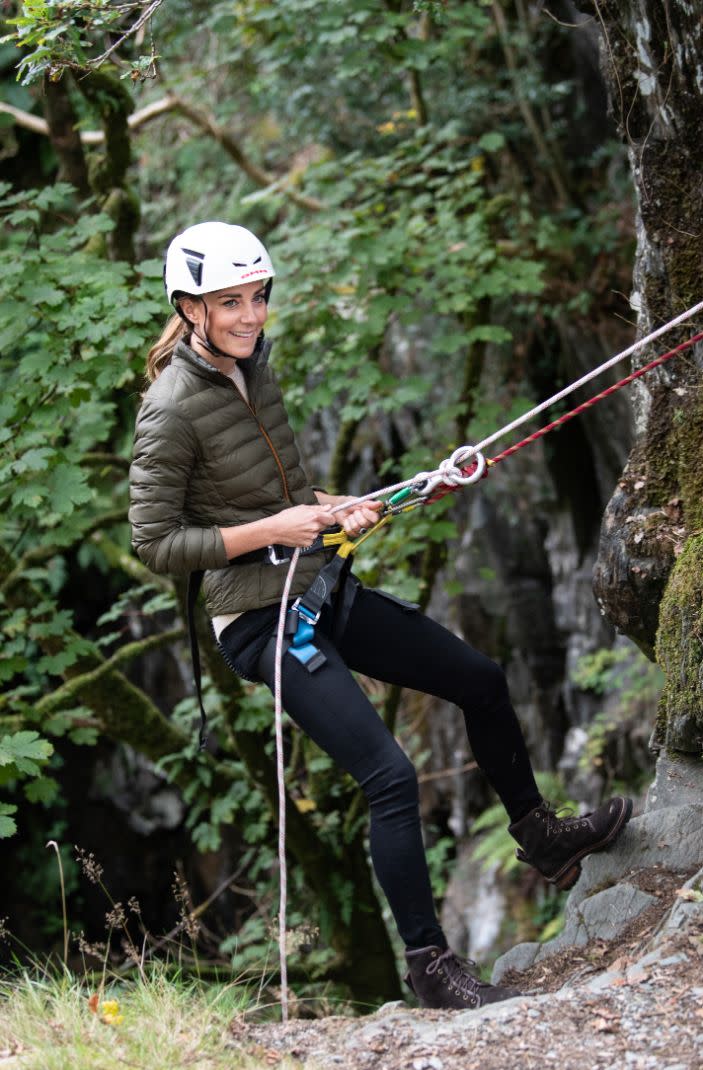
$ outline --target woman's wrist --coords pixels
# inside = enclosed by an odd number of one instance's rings
[[[219,528],[228,559],[268,546],[276,541],[276,517],[272,516],[240,525]]]

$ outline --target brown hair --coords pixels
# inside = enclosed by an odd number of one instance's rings
[[[148,352],[146,364],[146,376],[150,382],[154,382],[170,362],[176,344],[190,333],[191,327],[178,314],[174,314],[168,321],[161,335]]]

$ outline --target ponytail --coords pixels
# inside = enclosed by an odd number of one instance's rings
[[[174,314],[168,321],[160,337],[148,352],[146,363],[146,376],[150,382],[154,382],[170,362],[175,348],[178,342],[190,333],[191,326],[181,318],[179,314]]]

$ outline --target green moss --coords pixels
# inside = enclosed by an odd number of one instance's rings
[[[99,69],[91,72],[86,78],[79,80],[78,85],[86,98],[99,114],[105,137],[105,159],[103,166],[110,174],[102,180],[109,187],[122,185],[128,168],[131,162],[131,146],[128,117],[135,106],[128,89],[117,74],[113,74],[107,69]],[[89,173],[89,180],[93,186],[94,176]]]
[[[132,261],[134,257],[133,237],[137,229],[140,218],[140,202],[134,191],[126,187],[112,190],[103,205],[103,209],[114,221],[115,227],[110,236],[110,244],[113,255],[118,259]]]
[[[654,389],[643,447],[643,470],[646,486],[644,499],[650,507],[660,508],[678,494],[677,467],[675,451],[671,440],[673,432],[670,407],[666,389]]]
[[[703,390],[697,382],[683,388],[683,397],[678,397],[676,406],[670,399],[659,398],[660,404],[654,404],[647,431],[646,490],[648,503],[659,508],[666,506],[674,499],[681,497],[687,530],[695,531],[703,527],[703,466],[699,463],[703,449]],[[670,394],[677,388],[671,387]]]
[[[700,461],[703,454],[703,387],[699,384],[688,388],[689,401],[683,408],[681,418],[674,422],[676,453],[678,464],[678,476],[686,526],[689,531],[703,531],[703,466]]]
[[[92,236],[85,245],[85,250],[86,254],[97,257],[107,258],[108,252],[108,245],[104,234],[100,233]]]
[[[666,721],[665,742],[668,750],[701,754],[703,747],[703,533],[689,538],[673,569],[661,604],[659,628],[657,638],[657,659],[666,674],[666,683],[661,697],[660,717]],[[660,737],[663,725],[659,724]]]

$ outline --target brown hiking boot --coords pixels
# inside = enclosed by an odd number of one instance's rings
[[[509,826],[509,832],[520,845],[516,852],[517,859],[533,866],[551,883],[561,890],[569,889],[576,883],[581,872],[580,860],[588,854],[602,849],[614,841],[628,822],[632,812],[632,800],[616,795],[594,811],[580,816],[561,816],[545,801],[519,821]]]
[[[405,952],[409,970],[405,980],[418,999],[422,1007],[436,1009],[471,1009],[521,995],[517,990],[488,984],[481,981],[471,973],[468,967],[474,963],[460,958],[449,949],[444,950],[438,946],[429,947]]]

